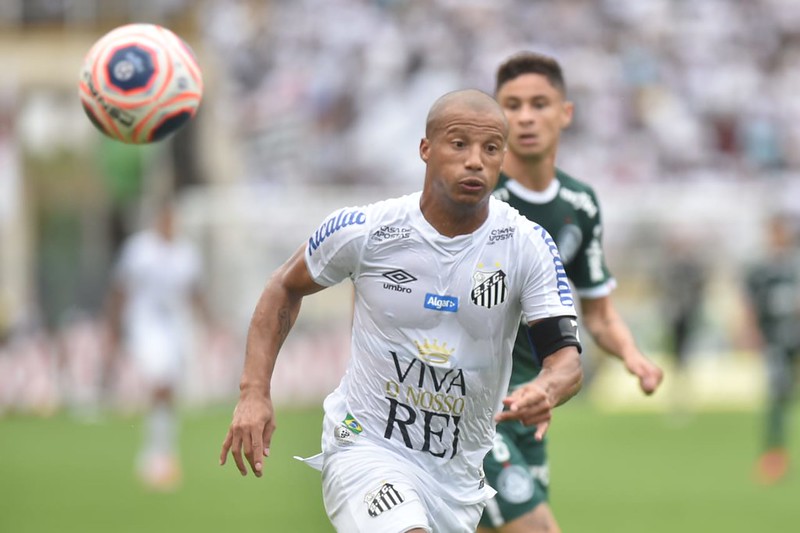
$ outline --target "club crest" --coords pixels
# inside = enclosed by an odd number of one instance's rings
[[[474,304],[488,308],[491,308],[505,301],[508,291],[506,280],[506,274],[501,270],[491,272],[477,271],[473,276],[473,288],[471,292],[471,299]]]

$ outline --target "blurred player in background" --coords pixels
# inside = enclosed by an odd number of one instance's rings
[[[686,413],[688,404],[691,399],[686,381],[692,343],[701,325],[707,280],[707,268],[696,244],[687,236],[692,233],[684,228],[679,228],[674,234],[668,237],[664,255],[661,259],[660,284],[660,298],[661,310],[665,327],[665,345],[668,353],[674,360],[674,371],[671,375],[672,390],[671,401],[673,414],[680,417]]]
[[[158,207],[153,226],[128,237],[122,245],[113,276],[108,302],[108,317],[110,326],[111,354],[116,355],[123,351],[131,357],[147,386],[150,403],[144,429],[144,438],[137,462],[138,473],[147,485],[155,489],[169,490],[178,486],[181,476],[178,452],[175,395],[183,374],[184,364],[192,339],[194,309],[204,319],[207,326],[211,325],[209,310],[201,289],[202,264],[199,253],[189,241],[179,238],[176,233],[174,207],[171,202],[165,202]]]
[[[689,353],[689,347],[692,336],[697,330],[701,317],[706,278],[706,269],[697,250],[680,236],[674,236],[663,259],[664,264],[662,292],[663,311],[668,330],[668,349],[675,359],[676,366],[680,371],[686,366]]]
[[[571,123],[574,105],[566,99],[566,88],[560,65],[552,58],[528,51],[510,57],[496,72],[496,98],[505,112],[510,127],[507,153],[495,196],[508,203],[529,219],[543,226],[555,240],[566,267],[567,275],[577,290],[584,325],[601,348],[620,359],[628,370],[639,379],[640,388],[647,394],[653,393],[662,381],[662,371],[640,352],[629,329],[613,306],[610,295],[616,284],[605,264],[601,242],[602,228],[599,205],[593,189],[556,168],[555,162],[561,131]],[[532,430],[514,421],[498,424],[493,450],[487,455],[484,465],[488,481],[499,493],[488,503],[482,517],[480,531],[497,530],[505,532],[552,532],[560,530],[547,502],[549,479],[545,442],[537,440]],[[540,370],[540,357],[531,341],[529,327],[521,325],[516,339],[510,387],[511,391],[534,378]]]
[[[223,465],[230,451],[242,475],[248,473],[244,458],[260,478],[276,424],[269,387],[277,355],[297,316],[304,297],[350,278],[356,287],[351,359],[339,387],[326,398],[321,454],[304,461],[322,470],[323,498],[332,523],[340,533],[475,532],[485,501],[495,492],[484,483],[482,460],[491,447],[496,420],[515,419],[543,438],[554,407],[568,400],[580,389],[581,377],[577,325],[570,287],[562,282],[563,268],[552,240],[544,231],[490,195],[498,179],[507,137],[507,122],[498,104],[486,93],[472,90],[444,94],[430,109],[419,153],[427,168],[422,192],[333,213],[269,280],[256,307],[249,330],[240,397],[219,457]],[[514,338],[521,316],[532,325],[531,338],[543,359],[541,373],[506,397]]]
[[[767,252],[761,260],[749,266],[746,275],[746,289],[749,302],[749,316],[758,335],[767,366],[768,396],[763,452],[757,464],[756,475],[759,481],[766,484],[772,484],[782,479],[789,470],[789,457],[786,445],[788,411],[797,380],[800,354],[800,256],[797,243],[796,230],[787,214],[775,214],[766,222],[765,237]]]

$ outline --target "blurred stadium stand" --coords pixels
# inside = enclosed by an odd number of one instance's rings
[[[755,368],[755,360],[737,357],[749,347],[741,337],[738,279],[742,263],[760,250],[757,223],[776,208],[800,214],[800,69],[800,3],[794,1],[548,0],[4,0],[0,1],[0,277],[0,411],[94,402],[102,301],[111,260],[121,238],[137,227],[142,213],[167,189],[179,190],[182,227],[205,251],[211,300],[236,333],[233,345],[199,351],[187,379],[187,398],[197,402],[216,401],[235,393],[247,320],[266,277],[332,209],[419,189],[423,168],[416,151],[428,107],[443,91],[471,86],[492,92],[494,68],[508,54],[526,48],[552,54],[563,63],[576,120],[563,139],[559,166],[595,185],[603,204],[608,262],[621,283],[616,299],[647,353],[663,353],[663,323],[658,314],[657,270],[667,257],[664,244],[676,235],[687,236],[708,263],[712,278],[704,311],[704,327],[695,347],[700,366],[728,361],[715,371],[754,396],[761,392],[756,378],[743,387],[739,376]],[[84,116],[77,99],[77,75],[83,55],[101,34],[126,22],[156,22],[172,28],[194,48],[204,72],[207,93],[197,119],[168,143],[131,149],[103,140]],[[344,365],[350,294],[344,286],[311,298],[281,358],[278,395],[287,401],[315,401],[335,384]],[[122,398],[135,402],[135,377],[119,383]],[[63,381],[86,384],[65,389],[84,391],[65,399]],[[66,345],[66,362],[52,355]]]

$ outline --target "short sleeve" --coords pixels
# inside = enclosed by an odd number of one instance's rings
[[[603,228],[600,206],[595,193],[591,190],[586,193],[591,200],[589,204],[595,208],[588,211],[589,215],[582,221],[583,233],[586,237],[575,258],[567,266],[567,272],[578,293],[583,297],[596,298],[608,295],[615,288],[616,283],[605,261],[605,256],[602,244]]]
[[[317,283],[324,286],[332,286],[353,275],[357,271],[360,258],[368,233],[368,209],[361,207],[347,207],[334,212],[310,235],[306,248],[305,258],[307,266],[313,280]]]
[[[518,262],[523,269],[523,277],[525,281],[521,294],[522,311],[527,323],[551,316],[577,316],[574,305],[575,301],[567,276],[564,264],[560,256],[555,242],[546,230],[538,225],[533,225],[526,239],[521,240],[523,245],[518,257],[525,258]]]

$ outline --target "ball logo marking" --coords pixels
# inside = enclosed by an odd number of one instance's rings
[[[132,62],[126,59],[117,63],[113,69],[113,74],[115,78],[119,81],[127,81],[131,79],[135,73],[136,70]]]

